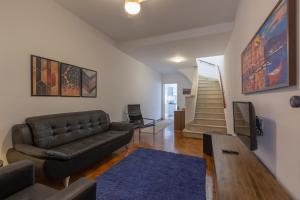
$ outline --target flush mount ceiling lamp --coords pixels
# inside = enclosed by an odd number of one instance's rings
[[[125,0],[125,10],[128,14],[133,15],[135,15],[139,13],[141,9],[141,2],[143,2],[146,0]]]
[[[187,60],[185,59],[187,58],[180,56],[177,56],[173,57],[169,60],[176,63],[181,63]]]

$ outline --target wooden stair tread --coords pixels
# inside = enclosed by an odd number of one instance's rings
[[[197,107],[200,109],[224,109],[224,107]]]
[[[189,125],[194,126],[205,127],[218,128],[222,128],[226,129],[228,127],[224,126],[212,125],[205,125],[195,124],[193,123]]]
[[[216,121],[225,121],[225,119],[221,119],[211,118],[193,118],[196,120],[203,120]]]
[[[195,112],[195,114],[211,114],[224,115],[224,113],[220,113],[208,112]]]

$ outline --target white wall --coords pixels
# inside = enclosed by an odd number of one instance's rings
[[[289,98],[293,95],[299,95],[300,91],[299,87],[293,87],[249,95],[242,95],[241,70],[241,53],[278,1],[276,0],[241,0],[238,10],[235,23],[235,27],[233,32],[225,54],[225,62],[226,98],[230,100],[249,101],[253,101],[257,115],[265,117],[265,135],[258,138],[258,150],[255,152],[259,157],[269,168],[276,176],[279,180],[296,199],[300,199],[300,144],[300,110],[291,108],[289,104]],[[231,103],[228,104],[227,114],[230,126],[228,131],[233,132],[232,109]],[[299,14],[298,15],[298,36],[299,34]],[[300,4],[298,3],[297,8],[299,13],[299,8]],[[299,39],[297,43],[299,50]],[[298,65],[299,63],[299,55],[298,57]],[[299,78],[299,69],[298,76]]]
[[[208,78],[219,79],[219,73],[218,68],[214,67],[215,66],[209,65],[208,63],[218,65],[220,69],[221,75],[223,78],[224,74],[224,56],[222,55],[219,56],[205,57],[198,58],[197,60],[198,70],[200,75],[208,77]],[[204,62],[201,62],[202,61],[206,61]],[[207,63],[204,63],[206,62],[209,62]]]
[[[199,67],[191,67],[187,68],[182,68],[178,69],[178,73],[179,72],[185,76],[192,84],[195,78],[196,75],[197,77],[197,68]]]
[[[4,160],[6,151],[11,145],[11,129],[12,125],[23,122],[26,117],[45,114],[102,109],[109,113],[112,120],[117,121],[122,119],[124,109],[128,103],[141,103],[143,112],[149,117],[161,118],[161,75],[115,48],[112,41],[72,14],[51,0],[2,0],[0,7],[0,89],[0,158]],[[32,97],[30,95],[30,54],[37,55],[96,70],[98,71],[98,98]]]
[[[191,88],[192,86],[191,80],[190,82],[187,77],[186,77],[182,74],[178,72],[178,73],[165,74],[162,76],[162,80],[163,84],[166,84],[177,83],[178,91],[178,105],[180,109],[184,108],[185,106],[185,97],[182,93],[184,88]]]

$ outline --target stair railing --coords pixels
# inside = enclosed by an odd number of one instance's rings
[[[221,73],[219,65],[215,65],[217,68],[219,76],[220,87],[221,89],[223,100],[224,108],[226,108],[226,104],[224,92],[223,82]]]

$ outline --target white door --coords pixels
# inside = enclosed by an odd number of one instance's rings
[[[167,119],[173,119],[174,117],[174,111],[178,110],[177,109],[177,84],[164,84],[164,118]]]

